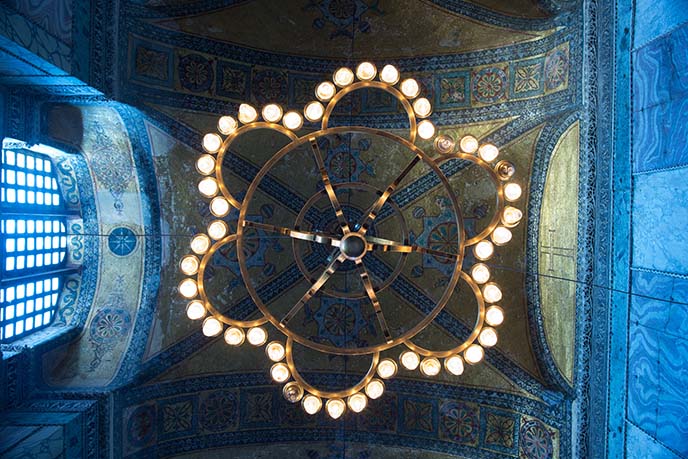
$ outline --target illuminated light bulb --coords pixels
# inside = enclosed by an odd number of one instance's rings
[[[274,362],[278,362],[284,359],[286,352],[284,346],[280,342],[274,341],[266,345],[266,353],[269,359]]]
[[[189,276],[196,274],[198,271],[200,263],[197,257],[193,255],[189,255],[181,259],[180,265],[181,272]]]
[[[492,234],[491,238],[494,243],[499,246],[507,244],[512,238],[512,233],[508,228],[500,226],[495,229]]]
[[[336,88],[334,84],[328,81],[324,81],[317,86],[315,93],[316,97],[321,101],[326,102],[330,100],[334,96],[336,92]]]
[[[483,291],[483,295],[486,302],[490,303],[494,303],[499,302],[502,298],[502,293],[499,287],[494,283],[489,283],[484,286]]]
[[[479,145],[478,140],[474,136],[468,135],[462,138],[460,142],[460,147],[463,152],[471,154],[475,153],[478,149]]]
[[[348,405],[350,409],[354,412],[359,413],[365,409],[368,401],[366,395],[360,392],[353,395],[348,398]]]
[[[491,162],[496,159],[499,154],[499,149],[493,144],[488,143],[481,146],[479,150],[479,154],[480,158],[487,162]]]
[[[474,246],[474,253],[475,257],[482,261],[487,260],[493,256],[494,250],[494,246],[489,240],[483,240],[479,242]]]
[[[288,129],[292,130],[296,130],[300,129],[303,125],[303,118],[299,113],[294,111],[290,111],[285,114],[283,118],[283,125]]]
[[[380,80],[386,83],[391,85],[395,85],[399,80],[400,76],[399,72],[395,66],[388,64],[383,67],[380,73]]]
[[[404,351],[400,356],[400,362],[406,369],[411,370],[415,370],[419,366],[420,362],[420,358],[418,354],[412,351]]]
[[[324,113],[324,107],[320,102],[316,101],[312,101],[307,104],[304,109],[304,115],[307,120],[311,122],[315,122],[319,121],[322,117]]]
[[[365,391],[367,395],[370,399],[376,399],[382,396],[384,392],[385,387],[383,382],[378,379],[372,379],[366,386]]]
[[[420,138],[427,140],[433,137],[435,133],[435,127],[432,122],[428,120],[424,120],[419,123],[417,127],[418,134]]]
[[[476,344],[471,344],[464,352],[464,358],[467,363],[472,364],[477,364],[483,359],[484,355],[484,349],[480,345]]]
[[[400,89],[403,95],[407,97],[408,99],[412,99],[418,96],[420,92],[420,87],[418,83],[415,79],[407,79],[401,82]]]
[[[283,363],[275,363],[271,368],[270,372],[271,376],[275,382],[281,383],[285,382],[289,379],[290,375],[289,369],[287,365]]]
[[[336,85],[340,87],[344,87],[350,85],[354,80],[354,74],[349,68],[344,67],[340,68],[334,73],[333,80]]]
[[[343,400],[339,399],[331,399],[326,402],[325,407],[328,414],[332,419],[337,419],[343,415],[346,409],[346,405]]]
[[[207,235],[203,234],[199,234],[194,236],[191,242],[190,246],[192,251],[197,254],[201,255],[206,253],[210,247],[211,243],[210,239]]]
[[[238,120],[245,124],[250,123],[254,121],[258,118],[258,114],[255,108],[248,104],[241,104],[239,107]]]
[[[222,138],[218,134],[212,133],[208,133],[203,137],[202,144],[203,148],[209,153],[216,153],[220,148],[222,144]]]
[[[485,320],[489,325],[494,326],[498,326],[502,324],[504,320],[504,312],[502,308],[496,305],[489,307],[486,311]]]
[[[213,337],[219,335],[222,331],[223,327],[220,321],[214,317],[209,317],[204,320],[203,324],[202,329],[203,334],[208,337]]]
[[[302,406],[305,412],[310,415],[313,415],[320,411],[322,407],[322,400],[318,397],[314,395],[309,394],[302,398]]]
[[[458,355],[454,355],[449,357],[445,359],[444,364],[446,370],[450,373],[456,376],[461,375],[464,371],[464,363],[462,358]]]
[[[504,194],[506,199],[511,202],[518,200],[522,194],[522,190],[521,186],[515,183],[508,183],[504,188]]]
[[[421,373],[427,376],[436,376],[441,370],[441,365],[438,359],[433,357],[429,357],[431,358],[426,358],[421,362],[420,367]]]
[[[190,302],[187,306],[186,311],[187,317],[191,320],[197,320],[202,318],[206,315],[206,310],[202,302],[198,300],[195,300]]]
[[[214,240],[219,240],[226,236],[229,230],[228,225],[223,221],[219,220],[215,220],[209,224],[207,229],[208,231],[208,235]]]
[[[414,101],[413,105],[413,109],[416,115],[421,118],[424,118],[428,116],[432,113],[432,106],[429,100],[423,97],[424,98],[419,98]]]
[[[240,328],[236,327],[230,327],[225,331],[224,338],[226,343],[232,346],[238,346],[244,343],[245,337],[244,331]]]
[[[277,123],[282,118],[283,110],[279,105],[275,104],[269,104],[264,106],[262,110],[262,116],[265,121],[272,123]]]
[[[471,270],[471,275],[474,281],[478,284],[483,284],[487,282],[490,278],[490,270],[486,265],[482,263],[478,263],[473,266]]]
[[[201,194],[205,197],[210,198],[216,195],[219,190],[219,186],[217,182],[214,178],[210,177],[206,177],[200,181],[198,185],[198,189]]]
[[[178,287],[179,292],[184,298],[191,299],[197,296],[198,292],[198,287],[196,281],[192,279],[188,278],[181,281]]]
[[[222,116],[218,121],[218,130],[224,135],[228,135],[234,132],[238,127],[238,123],[236,119],[230,116]]]
[[[380,377],[384,379],[388,379],[392,377],[396,374],[397,370],[397,365],[393,360],[389,359],[385,359],[380,361],[377,368],[377,372]]]
[[[369,62],[363,62],[359,64],[356,70],[356,75],[360,80],[367,81],[374,79],[377,73],[377,69],[376,69],[375,65]]]
[[[304,394],[304,389],[295,381],[286,384],[283,389],[283,395],[285,399],[291,403],[296,403],[301,400]]]
[[[205,154],[199,157],[196,162],[196,167],[199,173],[204,174],[202,175],[207,175],[213,172],[215,168],[215,161],[213,157],[209,155]]]
[[[248,330],[247,335],[247,339],[249,343],[255,346],[259,346],[264,344],[267,340],[267,333],[264,328],[260,327],[253,327]]]
[[[497,344],[498,339],[496,330],[490,327],[485,327],[480,333],[478,339],[481,345],[485,347],[491,347]]]
[[[210,203],[210,210],[213,215],[217,217],[222,217],[226,216],[229,212],[230,208],[229,202],[224,198],[219,196],[212,199]]]
[[[446,135],[439,135],[434,142],[434,147],[437,152],[441,154],[449,154],[454,150],[455,144],[454,140],[450,136]]]
[[[509,226],[513,226],[517,225],[523,216],[522,211],[516,208],[510,206],[506,206],[503,211],[502,216],[502,221],[504,225]]]

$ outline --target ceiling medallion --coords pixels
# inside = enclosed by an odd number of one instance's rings
[[[196,160],[196,168],[203,177],[197,186],[215,219],[208,224],[207,231],[191,238],[191,254],[184,256],[179,267],[185,276],[177,290],[189,302],[186,311],[190,320],[202,320],[202,332],[209,337],[223,335],[229,346],[264,346],[273,380],[283,385],[284,398],[293,403],[300,402],[306,412],[313,415],[323,409],[334,419],[348,411],[361,412],[370,400],[381,397],[385,389],[384,381],[396,376],[399,366],[431,378],[444,371],[455,377],[464,372],[464,362],[474,366],[484,358],[485,349],[497,344],[496,328],[503,323],[502,294],[486,262],[494,255],[495,247],[509,243],[512,236],[510,229],[519,223],[523,212],[507,203],[519,200],[523,189],[511,180],[516,169],[510,161],[497,161],[499,148],[469,135],[456,142],[449,135],[436,135],[435,126],[426,118],[432,114],[431,102],[420,96],[420,84],[412,78],[402,80],[396,67],[387,64],[379,73],[373,63],[363,62],[354,71],[346,67],[336,70],[331,81],[324,81],[315,88],[316,101],[308,102],[301,113],[270,104],[259,110],[247,104],[240,105],[237,117],[223,116],[218,121],[218,133],[208,133],[203,140],[204,153]],[[415,237],[410,240],[403,213],[391,197],[417,165],[422,165],[428,176],[432,176],[451,219],[450,244],[443,246]],[[377,142],[379,152],[395,152],[394,159],[409,155],[398,171],[377,171],[379,186],[346,179],[332,181],[323,151],[337,135]],[[382,129],[357,126],[328,126],[335,107],[348,93],[365,88],[375,88],[395,97],[408,116],[410,126],[407,139]],[[265,162],[240,199],[229,191],[223,172],[223,163],[230,147],[242,134],[259,129],[276,131],[288,139],[288,143]],[[495,191],[494,212],[486,226],[468,238],[456,195],[441,167],[451,159],[475,166],[487,177]],[[258,233],[290,241],[302,279],[288,291],[270,297],[257,279],[264,275],[248,262]],[[295,345],[330,355],[367,357],[371,363],[361,381],[342,389],[319,388],[307,381],[296,364]],[[213,271],[213,256],[231,245],[244,288],[261,314],[245,321],[230,317],[225,304],[215,304],[209,299],[206,272]],[[444,309],[461,281],[469,287],[478,310],[473,328],[453,342],[450,348],[435,351],[414,342]],[[253,207],[275,180],[272,175],[289,168],[291,179],[318,182],[309,189],[315,191],[295,220],[275,224],[263,220],[276,219],[275,214],[256,219]],[[332,298],[360,303],[340,324],[348,333],[364,307],[371,318],[367,339],[353,340],[345,335],[343,340],[322,339],[309,330],[302,315],[317,308],[308,302],[325,302]],[[442,270],[442,283],[420,293],[433,301],[422,307],[406,304],[406,294],[395,289],[406,257],[431,257]],[[320,214],[333,214],[328,228],[307,223],[309,213],[321,202]],[[376,228],[380,214],[387,215],[379,220],[399,218],[397,234],[381,237],[384,228]],[[388,266],[378,260],[385,255],[402,261],[389,268],[387,278],[378,271]],[[297,136],[305,120],[320,124],[320,129]],[[434,140],[432,156],[416,145],[416,139]],[[270,322],[281,337],[270,342],[265,325]],[[317,251],[324,254],[320,263],[311,261]],[[363,202],[357,212],[351,196]],[[346,194],[348,204],[339,202]],[[360,292],[352,292],[355,283]]]

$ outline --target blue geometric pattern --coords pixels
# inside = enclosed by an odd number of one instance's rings
[[[284,400],[276,387],[260,385],[264,378],[263,372],[215,375],[146,385],[126,390],[126,398],[119,398],[113,416],[129,413],[120,433],[126,439],[144,438],[146,442],[125,440],[125,448],[133,449],[136,457],[143,457],[153,452],[164,454],[181,445],[177,434],[158,439],[156,444],[147,443],[152,439],[149,430],[132,431],[132,419],[141,419],[140,409],[146,410],[146,427],[156,415],[147,408],[152,401],[156,402],[158,434],[165,429],[165,422],[161,417],[161,409],[169,406],[167,429],[180,433],[190,425],[194,425],[191,431],[184,430],[183,448],[188,452],[213,446],[264,443],[268,438],[272,441],[310,442],[316,438],[323,441],[342,428],[342,423],[331,420],[323,411],[313,416],[295,418],[284,415],[294,407]],[[472,457],[483,457],[479,451],[490,450],[489,459],[516,457],[521,442],[519,428],[537,412],[542,421],[528,421],[549,435],[554,435],[565,426],[563,406],[553,408],[528,398],[507,394],[496,394],[480,390],[434,383],[418,384],[411,381],[395,380],[387,383],[386,402],[372,402],[366,414],[353,417],[345,415],[346,443],[357,440],[372,444],[399,444],[420,450],[442,452]],[[226,401],[226,415],[235,413],[236,391],[239,399],[239,411],[232,423],[222,422],[217,436],[208,435],[207,428],[194,424],[195,407],[200,406],[203,415],[209,394],[221,394]],[[303,374],[313,384],[325,385],[355,381],[360,375]],[[544,459],[556,456],[524,456],[533,459]],[[527,438],[532,439],[537,430],[530,429]],[[201,427],[205,432],[199,435]],[[561,457],[561,450],[555,453]]]
[[[543,93],[545,85],[544,76],[544,57],[512,63],[510,70],[510,79],[513,96],[517,98],[535,96]]]
[[[137,38],[134,38],[131,45],[134,56],[130,62],[133,68],[130,71],[133,79],[140,82],[165,86],[171,88],[173,84],[174,69],[173,71],[174,58],[172,47],[162,46],[153,42],[143,41]]]
[[[322,137],[318,142],[320,147],[325,153],[324,162],[331,176],[331,180],[333,184],[348,182],[357,182],[361,181],[361,174],[365,173],[372,177],[376,176],[371,162],[364,162],[361,158],[362,153],[368,151],[371,145],[370,139],[362,138],[353,144],[353,134],[334,135],[333,139]]]
[[[459,242],[459,230],[456,223],[456,215],[449,202],[448,198],[443,196],[437,198],[441,210],[439,215],[432,216],[426,215],[424,209],[420,208],[415,209],[414,216],[423,220],[423,231],[417,236],[411,234],[410,238],[411,242],[423,247],[427,247],[449,253],[457,253]],[[451,276],[455,264],[453,260],[430,255],[424,255],[422,266],[414,267],[414,275],[422,275],[423,269],[428,268],[434,269],[442,273],[437,282],[441,279],[445,281],[447,280],[443,276]]]
[[[488,449],[514,455],[518,455],[519,435],[519,422],[520,418],[515,413],[491,408],[487,408],[480,411],[480,442]]]
[[[372,311],[365,317],[363,313],[367,303],[360,300],[339,299],[323,295],[320,302],[320,307],[313,313],[308,305],[304,309],[305,314],[304,325],[314,320],[318,326],[317,341],[327,342],[337,347],[364,347],[369,343],[359,338],[363,331],[375,336],[376,332]]]
[[[447,109],[461,107],[465,107],[470,105],[470,73],[467,71],[454,71],[456,72],[442,73],[435,76],[435,106],[439,109]]]
[[[137,237],[132,230],[126,227],[117,227],[111,231],[108,237],[108,246],[111,252],[118,256],[127,256],[133,252],[137,245]]]
[[[248,100],[251,82],[251,68],[246,66],[229,61],[221,60],[217,60],[217,74],[216,78],[217,84],[216,90],[218,95],[225,97],[243,100]]]
[[[353,39],[354,33],[352,26],[356,27],[358,33],[368,33],[371,27],[369,22],[365,17],[372,14],[377,15],[382,15],[385,13],[378,7],[379,1],[361,0],[350,0],[346,1],[330,0],[308,0],[308,4],[304,8],[304,10],[317,10],[322,15],[314,20],[312,26],[316,29],[321,29],[328,25],[334,27],[334,29],[329,36],[330,40],[340,37],[347,37]]]

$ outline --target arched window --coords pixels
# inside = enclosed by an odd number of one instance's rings
[[[0,212],[2,216],[0,226],[2,264],[0,286],[0,342],[10,342],[49,325],[54,318],[64,277],[74,270],[67,265],[67,218],[71,212],[66,210],[59,188],[57,174],[51,157],[24,147],[21,142],[3,142],[2,159]]]

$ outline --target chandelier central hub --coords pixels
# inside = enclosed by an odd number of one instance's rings
[[[367,251],[367,243],[363,236],[357,233],[349,233],[340,241],[340,252],[349,260],[356,261],[362,259]]]

